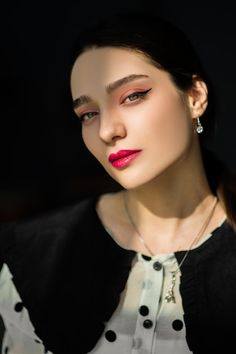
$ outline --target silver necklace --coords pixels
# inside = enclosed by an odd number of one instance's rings
[[[178,266],[175,270],[171,272],[171,283],[169,289],[166,294],[164,299],[167,303],[171,302],[175,303],[176,302],[175,298],[174,289],[176,282],[176,275],[180,270],[180,269],[187,257],[194,244],[198,242],[202,236],[208,225],[214,213],[218,201],[217,197],[215,197],[213,205],[206,219],[202,225],[196,236],[195,236],[188,249],[185,253],[181,261]],[[142,237],[135,224],[131,216],[128,208],[127,199],[127,194],[128,193],[124,192],[124,204],[126,213],[128,217],[129,221],[136,233],[140,241],[151,255],[152,256],[154,256],[154,254],[148,246]]]

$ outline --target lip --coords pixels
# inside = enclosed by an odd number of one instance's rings
[[[138,149],[134,150],[120,150],[116,153],[110,154],[108,158],[109,161],[115,168],[120,169],[125,167],[129,165],[139,154],[142,150]]]

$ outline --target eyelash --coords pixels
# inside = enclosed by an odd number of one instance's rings
[[[128,102],[134,102],[145,99],[146,96],[151,89],[151,88],[145,91],[138,91],[131,94],[126,97],[122,102],[122,104],[125,103],[126,100],[131,98],[137,96],[137,99],[131,100]],[[98,112],[94,112],[90,111],[92,112],[87,112],[83,114],[79,115],[78,116],[79,120],[82,122],[88,121],[94,117],[97,113]],[[93,114],[91,115],[93,116],[87,119],[85,117],[89,115],[89,114]]]
[[[149,91],[151,90],[151,88],[145,91],[138,91],[131,94],[126,97],[122,102],[123,103],[129,98],[137,96],[138,98],[132,101],[132,100],[129,102],[134,102],[140,99],[144,99]]]

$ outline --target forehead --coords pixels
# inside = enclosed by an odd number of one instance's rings
[[[153,66],[145,55],[133,50],[120,48],[106,47],[101,48],[96,48],[90,49],[80,55],[75,62],[71,75],[71,84],[72,92],[89,91],[98,85],[105,86],[111,82],[118,80],[123,77],[133,74],[142,74],[151,75],[152,71],[157,69]]]

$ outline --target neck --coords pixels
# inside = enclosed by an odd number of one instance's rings
[[[185,246],[182,240],[186,235],[190,235],[190,239],[185,238],[188,243],[201,226],[213,205],[215,198],[210,189],[201,160],[197,166],[181,163],[181,166],[175,165],[171,171],[166,172],[144,186],[127,191],[127,203],[130,214],[135,225],[139,232],[146,241],[152,242],[152,235],[156,235],[156,241],[160,246],[160,238],[163,242],[163,235],[165,235],[164,239],[173,244],[173,239],[178,244]]]

